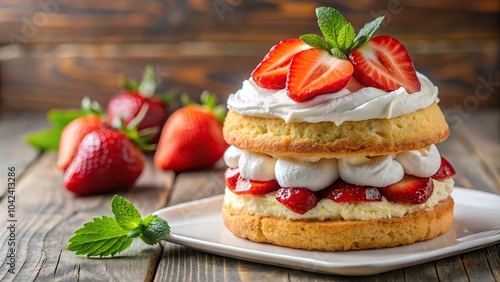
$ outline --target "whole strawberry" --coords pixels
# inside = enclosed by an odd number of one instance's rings
[[[130,187],[137,179],[141,174],[144,167],[144,158],[142,153],[130,139],[122,132],[117,130],[106,128],[100,128],[90,132],[84,137],[77,150],[76,155],[67,169],[64,175],[64,186],[70,191],[78,195],[86,195],[100,193],[109,192]]]
[[[123,85],[126,91],[116,94],[109,102],[106,111],[108,121],[113,127],[118,128],[123,120],[127,126],[138,114],[140,110],[144,105],[148,105],[148,110],[143,120],[138,125],[137,130],[141,131],[146,129],[155,128],[161,129],[168,117],[168,113],[166,105],[171,98],[171,95],[166,95],[162,97],[154,96],[156,84],[154,69],[148,65],[145,69],[142,80],[140,84],[136,82],[125,79]],[[158,143],[159,133],[151,137],[150,143]]]
[[[97,103],[91,103],[88,98],[84,98],[82,102],[82,111],[87,113],[88,115],[77,118],[70,122],[62,131],[59,144],[57,164],[58,168],[63,171],[67,169],[76,154],[79,145],[84,137],[90,132],[99,128],[104,127],[104,122],[102,118],[102,111],[100,107]]]
[[[192,104],[179,109],[172,114],[164,126],[154,159],[155,166],[160,169],[167,170],[181,171],[204,168],[212,166],[221,158],[228,145],[223,139],[222,130],[222,120],[225,112],[224,107],[216,106],[216,97],[210,96],[207,92],[203,92],[201,99],[204,106]]]

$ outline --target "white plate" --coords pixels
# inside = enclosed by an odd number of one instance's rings
[[[452,194],[455,202],[455,218],[452,230],[436,238],[406,246],[382,249],[340,252],[325,252],[298,250],[265,244],[256,243],[237,237],[225,228],[221,216],[222,195],[173,206],[154,212],[168,221],[173,233],[168,237],[167,241],[212,253],[240,259],[322,273],[348,275],[370,275],[418,264],[462,253],[500,242],[500,195],[462,188],[455,188]]]

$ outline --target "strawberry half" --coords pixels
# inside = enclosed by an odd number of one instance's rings
[[[318,194],[306,188],[280,188],[277,192],[275,196],[276,200],[281,203],[289,209],[296,213],[301,214],[305,213],[316,206],[319,200]]]
[[[246,179],[241,177],[240,173],[238,168],[228,168],[224,173],[226,186],[234,193],[237,194],[241,194],[262,195],[278,190],[280,187],[276,180],[264,181],[258,181]]]
[[[264,88],[277,89],[281,89],[285,88],[286,78],[290,63],[294,55],[301,51],[311,47],[298,38],[294,38],[281,41],[271,48],[269,52],[260,63],[253,71],[251,75],[256,84]]]
[[[394,184],[388,186],[384,188],[379,188],[380,193],[388,200],[392,202],[396,202],[412,204],[420,204],[425,203],[432,194],[434,188],[432,178],[429,177],[425,178],[409,175],[405,175],[402,180]]]
[[[289,72],[287,77],[286,88],[288,96],[293,100],[297,102],[304,102],[310,100],[318,95],[330,93],[339,91],[346,86],[353,73],[353,65],[347,60],[337,58],[332,56],[326,50],[314,48],[302,51],[296,54],[293,58],[290,65]]]
[[[454,169],[451,165],[445,158],[441,157],[441,165],[437,172],[432,176],[430,176],[434,179],[439,180],[448,178],[453,177],[456,173]]]
[[[361,83],[365,85],[389,91],[395,90],[403,86],[409,94],[420,91],[421,86],[410,56],[404,45],[394,38],[387,35],[383,35],[374,37],[365,45],[352,51],[349,55],[349,59],[354,66],[354,77]]]
[[[378,189],[374,187],[364,186],[358,186],[353,184],[347,183],[342,180],[338,180],[331,186],[321,191],[321,198],[329,198],[335,202],[355,203],[359,202],[380,201],[381,199],[381,195]]]

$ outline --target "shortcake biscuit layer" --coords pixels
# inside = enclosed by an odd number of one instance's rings
[[[324,158],[336,158],[360,156],[371,156],[391,154],[405,151],[421,149],[444,140],[449,134],[449,129],[442,112],[436,103],[430,106],[407,115],[389,119],[373,119],[361,121],[347,121],[338,126],[331,122],[310,123],[306,122],[294,122],[286,123],[283,119],[273,118],[264,118],[240,115],[233,111],[229,111],[224,124],[224,137],[227,142],[243,150],[263,153],[275,156],[316,156]]]
[[[226,227],[237,236],[256,242],[273,244],[280,246],[307,250],[338,251],[380,248],[411,244],[415,242],[431,239],[447,231],[452,227],[453,219],[453,211],[454,201],[449,196],[431,209],[423,210],[398,218],[383,219],[366,221],[358,220],[298,220],[261,216],[252,214],[243,209],[236,209],[224,204],[222,210],[222,214]]]

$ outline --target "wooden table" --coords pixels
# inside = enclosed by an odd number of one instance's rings
[[[91,259],[66,251],[67,241],[75,230],[94,217],[111,214],[109,205],[112,195],[103,195],[79,198],[67,193],[62,186],[62,173],[55,167],[56,153],[40,153],[26,146],[21,135],[47,126],[43,114],[5,112],[0,114],[0,182],[0,220],[1,226],[0,281],[69,281],[88,280],[121,281],[188,281],[192,280],[213,281],[259,281],[263,280],[286,281],[324,280],[344,281],[348,280],[391,281],[500,281],[500,243],[482,249],[419,265],[367,277],[357,277],[331,276],[266,265],[209,254],[169,243],[149,247],[137,239],[128,250],[113,258]],[[454,166],[457,172],[455,179],[458,186],[500,193],[500,113],[497,109],[468,112],[469,116],[454,117],[451,136],[444,142],[438,145],[440,151]],[[136,187],[120,194],[137,206],[143,216],[163,207],[224,193],[223,166],[212,170],[175,174],[171,172],[161,172],[154,169],[149,155],[147,166]],[[15,201],[15,241],[17,245],[15,267],[15,274],[8,273],[7,242],[10,232],[6,232],[8,205],[6,194],[8,167],[14,167],[16,176]]]

